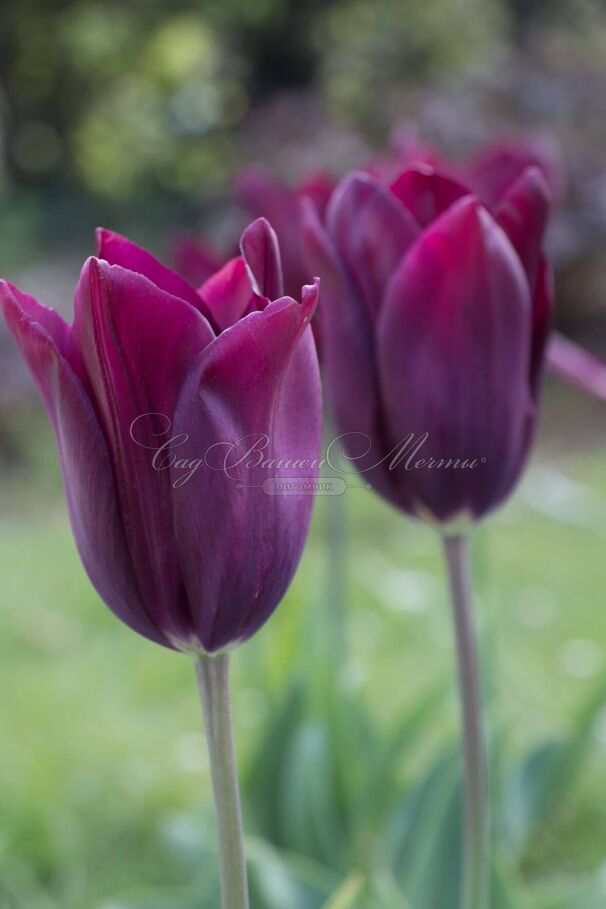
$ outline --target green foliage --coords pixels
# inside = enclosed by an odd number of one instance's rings
[[[449,621],[434,536],[400,518],[368,494],[356,490],[347,502],[350,543],[346,651],[336,656],[326,642],[329,604],[322,593],[327,557],[320,501],[310,545],[294,588],[267,628],[234,657],[235,719],[243,786],[254,909],[455,909],[460,853],[460,767]],[[0,524],[0,654],[4,691],[0,722],[0,907],[14,909],[217,909],[216,848],[209,779],[193,673],[187,659],[147,644],[123,628],[100,604],[82,572],[66,523],[55,471],[48,471],[48,437],[32,427],[30,439],[44,443],[10,495],[6,487]],[[552,468],[548,485],[537,466],[516,499],[478,540],[475,556],[484,647],[491,655],[489,704],[495,799],[494,909],[597,909],[605,904],[604,883],[597,872],[606,821],[601,750],[606,683],[590,660],[578,664],[579,641],[606,642],[601,597],[604,578],[602,531],[596,530],[606,512],[606,473],[601,452],[593,459],[578,459],[573,486]],[[552,505],[559,482],[567,491],[566,506],[554,517]]]

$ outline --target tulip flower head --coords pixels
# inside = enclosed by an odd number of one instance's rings
[[[313,500],[311,495],[270,496],[262,488],[268,472],[253,458],[224,460],[224,453],[243,440],[263,437],[265,458],[309,458],[311,478],[320,449],[321,411],[318,365],[309,323],[317,302],[318,284],[303,287],[301,303],[283,295],[280,260],[275,233],[261,218],[243,233],[240,256],[230,261],[197,290],[128,239],[102,229],[98,234],[98,257],[86,261],[75,293],[75,317],[72,325],[8,283],[0,282],[0,298],[7,323],[39,386],[56,435],[71,522],[82,561],[98,593],[114,613],[138,633],[167,647],[216,653],[250,637],[267,620],[288,587],[304,546]]]
[[[398,508],[454,531],[479,519],[502,502],[515,485],[527,457],[536,422],[539,387],[550,320],[552,294],[550,272],[540,249],[549,208],[549,193],[542,175],[534,166],[523,171],[490,210],[462,183],[424,163],[405,170],[387,187],[366,173],[347,176],[332,194],[324,225],[311,205],[305,207],[305,243],[309,260],[323,281],[323,331],[326,377],[333,416],[349,456],[373,487]]]

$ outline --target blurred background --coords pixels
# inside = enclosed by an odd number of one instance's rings
[[[123,232],[169,262],[180,235],[198,236],[218,258],[228,254],[248,217],[232,188],[244,168],[254,165],[290,185],[318,169],[336,177],[403,141],[425,142],[461,159],[502,138],[531,135],[556,163],[558,204],[548,243],[557,269],[557,325],[598,353],[606,353],[606,10],[603,0],[390,0],[159,2],[2,0],[0,39],[0,274],[67,314],[83,257],[94,251],[93,232],[98,223]],[[268,627],[235,657],[235,711],[256,909],[452,909],[459,855],[457,711],[450,626],[437,542],[429,531],[404,520],[362,488],[338,503],[346,540],[335,547],[334,500],[319,499],[309,547],[292,591]],[[69,532],[53,440],[33,386],[2,327],[0,347],[0,909],[217,909],[209,780],[192,666],[186,660],[135,637],[106,611],[85,579]],[[492,745],[496,853],[494,909],[601,909],[606,903],[606,609],[606,408],[549,377],[537,454],[516,497],[476,537],[474,554]]]

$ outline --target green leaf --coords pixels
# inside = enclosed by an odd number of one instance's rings
[[[452,894],[457,892],[459,884],[460,850],[460,825],[458,799],[460,772],[460,759],[458,749],[449,748],[443,751],[400,806],[394,811],[386,842],[387,861],[403,891],[415,906],[439,909],[443,903],[434,903],[428,898],[436,889],[450,897],[448,909],[452,909]]]
[[[247,840],[251,904],[259,909],[320,909],[335,885],[335,877],[328,869],[299,857],[279,851],[260,839],[254,838]]]
[[[361,893],[364,885],[364,877],[358,872],[353,872],[343,882],[324,905],[321,909],[352,909]]]
[[[504,806],[507,811],[507,822],[512,843],[518,855],[524,849],[529,839],[540,825],[545,822],[550,812],[566,799],[572,791],[591,743],[596,719],[606,701],[606,676],[604,676],[578,712],[569,735],[563,740],[544,743],[532,751],[510,780]]]
[[[252,829],[270,841],[282,845],[289,845],[281,843],[281,802],[276,796],[288,771],[288,764],[292,750],[292,742],[303,719],[304,693],[301,683],[296,677],[284,690],[282,698],[271,710],[270,718],[260,736],[257,751],[243,775],[242,784],[245,802],[251,813]]]
[[[280,828],[280,843],[295,851],[309,856],[334,868],[342,868],[347,848],[347,834],[338,794],[338,780],[329,731],[324,723],[308,719],[300,725],[293,736],[286,757],[281,789],[276,794],[281,803]]]
[[[436,709],[443,700],[447,684],[442,683],[430,691],[399,720],[376,752],[374,759],[368,769],[368,780],[364,795],[360,801],[359,811],[366,818],[371,818],[376,824],[397,796],[398,774],[403,765],[420,745],[424,734],[435,716]]]

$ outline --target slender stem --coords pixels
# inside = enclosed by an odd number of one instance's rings
[[[326,520],[325,528],[327,545],[326,552],[328,557],[327,572],[327,604],[329,611],[329,633],[327,643],[329,650],[329,659],[337,658],[337,663],[341,670],[346,668],[347,660],[346,597],[347,562],[346,517],[344,496],[326,496],[324,505]]]
[[[443,542],[449,577],[458,664],[465,771],[465,800],[464,807],[465,823],[463,893],[462,909],[487,909],[489,901],[490,859],[490,812],[488,778],[482,722],[482,711],[477,646],[475,635],[467,538],[460,536],[444,537]]]
[[[327,595],[326,609],[328,617],[328,632],[326,636],[327,664],[334,666],[341,675],[348,667],[347,594],[347,553],[348,535],[346,501],[346,495],[325,496],[324,503],[327,567],[326,591]],[[338,435],[329,414],[330,408],[328,400],[325,400],[325,435],[327,448]],[[343,469],[343,459],[339,456],[338,466]]]
[[[249,905],[246,866],[243,844],[243,831],[237,769],[231,715],[229,675],[229,659],[227,653],[214,657],[198,656],[195,663],[203,711],[211,771],[218,835],[222,904],[222,909],[248,909]]]

